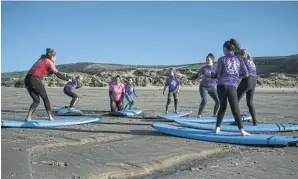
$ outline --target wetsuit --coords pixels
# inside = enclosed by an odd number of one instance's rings
[[[215,103],[213,113],[216,116],[220,105],[218,96],[216,88],[216,80],[211,78],[211,73],[215,73],[216,69],[216,67],[211,65],[207,65],[205,66],[199,70],[199,72],[191,78],[189,79],[193,80],[203,76],[203,78],[200,83],[200,91],[201,101],[198,113],[198,115],[201,115],[203,112],[207,102],[207,94],[209,94],[212,99],[213,99]]]
[[[248,74],[247,69],[242,60],[241,60],[232,52],[220,58],[218,61],[216,72],[212,77],[215,78],[219,78],[218,82],[217,91],[219,97],[220,103],[220,108],[217,117],[216,127],[220,127],[222,121],[227,107],[227,99],[229,102],[231,110],[239,129],[243,129],[243,126],[241,118],[240,113],[239,105],[237,95],[237,87],[240,75],[241,73],[245,78]]]
[[[110,103],[110,107],[112,112],[115,112],[123,110],[123,102],[125,91],[125,89],[124,84],[120,83],[110,83],[109,88]],[[114,102],[116,106],[113,106],[113,102]]]
[[[178,100],[178,90],[180,86],[180,82],[176,76],[170,76],[167,80],[166,79],[165,86],[168,87],[168,93],[166,107],[166,111],[168,111],[168,107],[171,102],[171,95],[173,95],[174,101],[175,112],[177,112]]]
[[[239,100],[239,103],[241,99],[244,95],[246,92],[246,97],[247,105],[249,109],[249,111],[252,117],[253,123],[255,126],[257,123],[255,109],[253,105],[253,99],[256,86],[257,82],[256,67],[253,61],[247,58],[242,58],[243,61],[247,68],[248,72],[248,77],[242,79],[237,89],[238,102]]]
[[[66,95],[72,98],[71,102],[70,103],[69,108],[75,107],[74,106],[79,99],[79,97],[71,90],[76,89],[77,89],[81,87],[80,82],[78,78],[73,78],[71,82],[68,82],[65,86],[63,90]]]
[[[33,100],[33,102],[30,107],[30,111],[35,111],[40,102],[40,98],[38,97],[41,97],[44,103],[45,109],[50,112],[51,111],[50,102],[47,95],[46,90],[41,80],[46,76],[49,71],[53,73],[59,78],[64,80],[68,80],[69,79],[60,73],[59,73],[54,64],[51,60],[44,55],[42,55],[40,59],[36,62],[28,72],[24,80],[25,86],[29,94]]]
[[[125,86],[125,98],[127,99],[128,103],[127,105],[126,103],[125,109],[126,109],[128,105],[130,110],[131,108],[134,103],[135,88],[133,84],[126,83]]]

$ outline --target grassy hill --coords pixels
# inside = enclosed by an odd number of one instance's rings
[[[143,86],[152,85],[159,86],[163,85],[168,73],[168,69],[172,67],[176,68],[179,77],[183,85],[190,86],[198,86],[200,81],[201,80],[190,81],[186,79],[194,74],[206,64],[204,63],[200,63],[177,65],[141,65],[119,64],[98,63],[80,62],[82,63],[77,63],[57,65],[58,70],[69,74],[75,76],[79,74],[84,76],[84,85],[87,86],[99,87],[106,86],[112,77],[118,74],[122,76],[124,81],[128,77],[133,77],[137,86]],[[286,59],[296,60],[298,65],[298,55],[290,55],[292,56],[272,57],[256,57],[255,60],[259,63],[256,63],[258,69],[266,69],[266,74],[260,75],[257,83],[262,86],[283,87],[297,87],[298,81],[297,76],[292,73],[287,75],[287,70],[283,68],[280,68],[280,60],[287,66],[292,67]],[[12,72],[2,73],[1,79],[2,81],[0,85],[10,87],[24,87],[23,80],[27,72],[28,71],[19,71],[17,72]],[[65,82],[59,79],[57,79],[55,75],[50,75],[45,78],[44,82],[46,86],[51,87],[64,86]],[[272,62],[277,63],[277,69],[283,69],[285,72],[276,71]],[[258,71],[259,74],[262,74],[262,71]],[[298,68],[297,73],[298,75]]]

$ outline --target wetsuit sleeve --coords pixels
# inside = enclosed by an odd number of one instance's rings
[[[128,86],[127,82],[124,86],[124,88],[127,89],[127,84]],[[125,89],[125,93],[127,93],[127,91]]]
[[[76,90],[77,89],[82,87],[82,83],[79,79],[75,78],[73,79],[76,86]]]
[[[244,62],[242,61],[244,60],[239,58],[240,64],[240,73],[242,77],[247,77],[248,75],[248,71],[246,66]]]
[[[205,68],[206,67],[204,67],[200,69],[195,75],[190,78],[190,80],[194,80],[199,78],[204,74]]]
[[[177,84],[177,88],[180,89],[181,83],[181,81],[177,78],[176,78],[178,86]]]
[[[109,91],[112,91],[113,89],[112,85],[110,83],[109,85]]]
[[[110,102],[111,101],[113,101],[112,96],[112,91],[109,91]]]
[[[57,73],[58,71],[54,64],[51,60],[47,60],[47,65],[48,69],[54,73]]]
[[[165,82],[165,87],[169,86],[169,78],[167,78]]]
[[[122,85],[122,92],[120,100],[123,101],[125,94],[125,87],[126,86]]]
[[[136,87],[133,83],[133,90],[134,94],[136,92],[135,89]]]
[[[163,91],[165,91],[167,87],[168,85],[169,87],[169,78],[167,78],[165,82]]]
[[[113,89],[111,84],[109,84],[109,93],[110,101],[113,101],[112,97],[113,91],[112,92]]]
[[[63,73],[57,72],[54,74],[59,78],[63,80],[68,81],[69,79],[69,78],[62,74]]]
[[[222,67],[223,69],[222,62],[222,57],[218,59],[217,67],[215,73],[211,73],[211,78],[217,79],[216,78],[220,77],[221,73],[222,75],[222,69],[223,71]]]
[[[46,62],[46,64],[48,71],[52,72],[53,73],[59,78],[63,80],[68,81],[69,79],[69,78],[59,72],[52,61],[48,59]]]

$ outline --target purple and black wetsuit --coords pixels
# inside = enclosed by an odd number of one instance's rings
[[[202,100],[201,101],[198,113],[198,115],[201,115],[203,112],[207,102],[207,94],[209,94],[212,99],[213,99],[215,103],[213,113],[216,116],[219,108],[219,100],[216,88],[216,79],[211,78],[211,73],[215,73],[216,69],[216,67],[212,65],[207,65],[203,67],[202,67],[197,74],[192,77],[191,80],[193,80],[199,78],[203,76],[203,78],[200,83],[200,95]]]
[[[82,87],[79,85],[80,83],[78,78],[72,78],[72,81],[67,83],[64,88],[64,90],[63,90],[66,95],[72,98],[72,100],[71,100],[69,108],[75,107],[74,106],[79,99],[79,97],[71,90],[76,89]]]
[[[178,90],[180,86],[180,82],[176,76],[174,75],[175,76],[170,76],[166,81],[165,86],[169,87],[168,88],[168,94],[166,107],[166,111],[168,111],[168,107],[171,102],[171,94],[173,95],[174,101],[175,112],[177,112],[178,98]]]
[[[220,58],[219,58],[215,75],[211,75],[214,76],[212,77],[219,78],[217,87],[217,91],[220,102],[220,108],[217,117],[216,127],[220,127],[223,117],[224,117],[227,106],[227,100],[229,100],[229,102],[231,110],[239,129],[243,129],[243,126],[241,118],[240,113],[239,105],[237,95],[237,87],[240,76],[241,74],[245,77],[249,76],[248,75],[248,72],[246,67],[242,60],[232,52]]]
[[[257,82],[256,67],[252,59],[244,58],[242,58],[242,60],[246,67],[248,72],[248,77],[242,79],[237,89],[237,93],[238,99],[239,102],[246,92],[246,97],[247,105],[249,109],[249,111],[252,117],[253,123],[255,126],[257,123],[255,109],[253,105],[253,98]]]

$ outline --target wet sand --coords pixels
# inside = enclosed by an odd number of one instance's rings
[[[1,128],[2,166],[1,178],[22,179],[91,178],[97,179],[102,178],[163,178],[168,179],[181,178],[185,179],[198,178],[298,178],[298,147],[275,148],[232,145],[193,140],[165,135],[154,130],[150,125],[154,122],[172,123],[159,120],[136,118],[110,117],[104,116],[99,122],[81,125],[40,129],[12,129]],[[255,98],[255,105],[259,120],[268,123],[298,123],[298,100],[297,89],[258,89]],[[25,119],[28,108],[32,101],[24,88],[2,88],[1,119]],[[81,98],[76,108],[83,110],[85,115],[104,114],[109,110],[108,90],[100,88],[83,88],[75,91]],[[143,109],[145,114],[158,114],[164,112],[166,96],[162,96],[160,88],[151,88],[147,90],[141,87],[137,92],[139,96],[136,100],[136,107]],[[193,110],[192,116],[196,115],[200,99],[197,88],[182,89],[179,100],[179,108]],[[61,88],[47,89],[53,111],[63,106],[68,105],[70,98],[64,95]],[[33,118],[47,118],[42,101]],[[208,97],[208,102],[203,115],[212,115],[213,100]],[[248,111],[244,97],[240,104],[242,113]],[[287,135],[298,136],[298,131],[288,133],[277,133],[277,135]],[[226,115],[231,115],[229,107]]]

